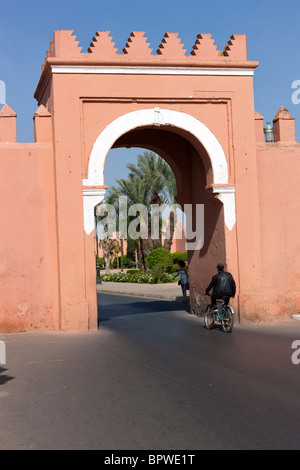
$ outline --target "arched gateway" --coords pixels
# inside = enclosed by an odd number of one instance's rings
[[[97,32],[87,53],[83,53],[72,31],[55,31],[35,94],[39,108],[34,118],[35,128],[35,144],[12,144],[4,148],[5,135],[14,135],[15,113],[8,107],[0,112],[0,155],[17,158],[17,152],[22,153],[17,171],[26,175],[26,181],[19,178],[18,202],[23,197],[28,235],[21,264],[26,265],[25,286],[20,281],[20,269],[11,270],[13,227],[2,245],[2,272],[11,274],[2,281],[9,297],[13,283],[18,293],[1,307],[0,327],[8,330],[53,328],[67,331],[95,329],[97,325],[96,287],[94,249],[94,207],[103,199],[106,189],[104,178],[105,159],[112,147],[139,147],[155,151],[169,163],[176,177],[178,192],[177,202],[181,204],[204,204],[204,243],[201,249],[189,253],[191,309],[200,314],[207,302],[202,293],[214,273],[217,262],[224,262],[235,277],[238,288],[234,306],[242,318],[264,318],[288,312],[293,314],[299,307],[299,289],[293,288],[293,301],[286,293],[287,286],[297,274],[289,275],[284,285],[268,274],[276,249],[276,236],[268,237],[268,223],[274,221],[276,210],[269,205],[280,199],[280,194],[271,192],[270,176],[277,181],[282,170],[281,154],[299,166],[299,146],[293,140],[293,118],[285,111],[279,112],[274,122],[276,144],[264,144],[263,139],[263,118],[254,111],[253,76],[258,63],[247,60],[246,39],[244,35],[233,35],[223,51],[219,51],[210,34],[198,34],[191,54],[187,55],[176,33],[166,33],[155,55],[142,32],[133,32],[121,55],[117,51],[108,32]],[[16,178],[10,159],[3,163],[5,172]],[[281,240],[286,236],[286,228],[273,228]],[[271,147],[276,166],[268,158]],[[285,194],[286,186],[281,186],[281,194]],[[12,205],[18,196],[12,196]]]
[[[104,186],[104,170],[106,158],[109,151],[117,142],[122,137],[130,132],[147,128],[158,127],[162,130],[173,128],[173,133],[177,133],[184,132],[188,141],[190,135],[198,144],[202,145],[212,170],[212,180],[215,185],[228,185],[228,167],[226,157],[220,144],[216,138],[208,128],[201,122],[190,115],[178,111],[156,108],[152,109],[143,109],[125,114],[116,119],[105,128],[97,139],[94,145],[89,159],[88,174],[88,178],[82,181],[84,186],[90,187]],[[94,228],[94,206],[103,200],[103,190],[87,189],[84,192],[84,199],[85,231],[89,234]],[[139,146],[153,147],[154,142],[158,137],[157,133],[152,134],[152,136],[146,137],[144,143]],[[232,219],[235,215],[234,197],[231,206],[227,208],[230,213]],[[180,188],[182,183],[179,174],[180,181],[176,182]],[[168,160],[172,167],[172,157],[169,156]],[[178,166],[174,173],[178,175]],[[173,135],[169,136],[171,142]],[[220,187],[219,192],[224,192]]]

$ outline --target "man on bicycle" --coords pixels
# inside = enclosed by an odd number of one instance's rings
[[[206,295],[209,295],[210,290],[213,289],[211,298],[213,311],[216,312],[217,310],[217,299],[225,299],[225,305],[228,305],[229,301],[231,297],[235,297],[236,289],[236,284],[233,277],[230,273],[224,271],[224,264],[219,263],[217,266],[218,273],[212,278],[211,282],[207,288],[205,292]]]

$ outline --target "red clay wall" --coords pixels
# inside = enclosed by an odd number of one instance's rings
[[[0,332],[12,331],[58,329],[58,310],[57,249],[53,159],[52,144],[48,143],[21,144],[13,143],[0,143],[0,172],[1,176],[0,195],[0,218],[2,225],[0,236]]]
[[[259,185],[261,249],[265,314],[267,318],[296,313],[300,311],[300,238],[297,228],[299,221],[300,208],[299,187],[300,161],[300,143],[278,143],[260,144],[257,149],[258,181]],[[248,224],[251,231],[251,217]]]

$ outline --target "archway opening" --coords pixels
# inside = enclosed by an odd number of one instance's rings
[[[113,142],[112,149],[123,148],[136,148],[154,152],[162,157],[170,166],[175,176],[177,188],[176,202],[184,209],[187,205],[192,208],[192,230],[196,239],[203,230],[203,238],[200,248],[189,248],[196,246],[191,238],[187,244],[190,281],[191,310],[200,315],[203,304],[207,303],[207,299],[203,300],[203,292],[215,271],[216,264],[220,262],[226,263],[225,233],[224,222],[224,211],[223,204],[208,189],[214,179],[214,170],[211,163],[211,158],[203,144],[187,131],[169,125],[157,126],[147,126],[137,127],[124,133]],[[204,216],[202,221],[203,227],[197,226],[197,206],[202,206],[204,210]]]
[[[114,230],[114,226],[118,230],[117,237],[114,231],[111,242],[106,244],[106,249],[115,248],[117,252],[123,240],[124,249],[128,251],[125,263],[128,268],[139,266],[144,272],[147,267],[144,263],[149,252],[157,248],[163,248],[172,254],[180,252],[185,260],[187,255],[184,233],[184,226],[185,218],[180,206],[176,201],[177,193],[177,186],[175,177],[171,168],[164,158],[156,152],[150,151],[143,148],[127,148],[123,147],[111,149],[105,163],[105,180],[107,188],[105,199],[105,204],[113,205],[115,209],[116,219],[110,228]],[[127,229],[124,240],[119,238],[124,227],[123,223],[124,213],[124,198],[128,212],[134,210],[133,206],[142,204],[147,214],[147,227],[146,238],[143,230],[142,238],[130,238],[130,226],[136,234],[135,215],[131,214],[132,223],[127,219]],[[105,260],[101,258],[102,267],[111,267]],[[121,264],[119,260],[113,263],[113,268],[119,268]],[[103,238],[103,226],[99,219],[99,226]],[[107,218],[103,215],[103,222],[107,222]],[[172,272],[172,267],[168,266],[168,272]],[[99,204],[99,212],[104,211]],[[100,237],[100,245],[104,244]],[[140,223],[138,229],[141,230]],[[108,252],[106,258],[108,262]]]

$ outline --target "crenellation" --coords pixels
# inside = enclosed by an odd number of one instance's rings
[[[179,33],[171,33],[169,32],[165,34],[163,39],[157,51],[158,56],[159,55],[164,57],[163,58],[171,59],[175,59],[184,58],[185,56],[186,50],[182,48],[185,46],[181,43],[180,37],[179,39],[178,34]]]
[[[82,47],[79,47],[79,41],[76,41],[76,36],[73,35],[74,31],[72,30],[56,30],[53,36],[53,40],[50,41],[49,48],[46,53],[46,57],[44,62],[42,65],[42,72],[44,68],[48,58],[55,57],[65,57],[63,58],[72,57],[80,57]]]
[[[117,53],[118,49],[115,46],[115,42],[112,42],[112,38],[110,35],[110,31],[98,31],[92,41],[88,50],[88,53],[93,55],[93,56],[106,58],[110,57],[114,57]]]
[[[258,143],[262,143],[265,141],[264,134],[264,126],[263,121],[264,123],[264,117],[257,111],[256,110],[254,114],[255,122],[255,128],[256,142]]]
[[[274,138],[274,142],[295,142],[295,119],[289,112],[285,106],[281,106],[279,110],[275,116],[273,120]]]
[[[224,48],[223,55],[225,57],[228,59],[235,60],[247,60],[247,40],[246,35],[237,34],[230,36],[230,39]]]
[[[36,111],[33,117],[34,125],[34,142],[51,142],[52,136],[52,117],[48,110],[41,104]]]
[[[131,33],[127,43],[123,51],[124,54],[128,55],[128,57],[140,58],[141,57],[146,57],[150,56],[153,50],[149,46],[151,45],[147,42],[147,38],[143,35],[146,33],[136,31]]]
[[[17,142],[17,114],[8,104],[4,104],[0,112],[0,143],[6,142],[13,143]]]
[[[44,60],[44,63],[42,65],[42,72],[44,68],[47,60],[49,57],[53,57],[55,55],[54,52],[54,42],[52,39],[49,44],[49,48],[46,52],[46,56]]]
[[[76,41],[76,36],[72,34],[75,32],[72,30],[58,30],[54,32],[53,42],[52,40],[50,44],[50,49],[51,57],[80,57],[82,47],[79,47],[79,41]]]
[[[54,56],[54,42],[52,39],[49,44],[49,50],[47,52],[47,57],[51,57]]]
[[[211,34],[198,34],[197,37],[195,44],[191,53],[192,56],[203,59],[220,59],[220,56],[222,56],[222,52],[217,49],[217,45],[215,44],[215,40],[213,39]]]

